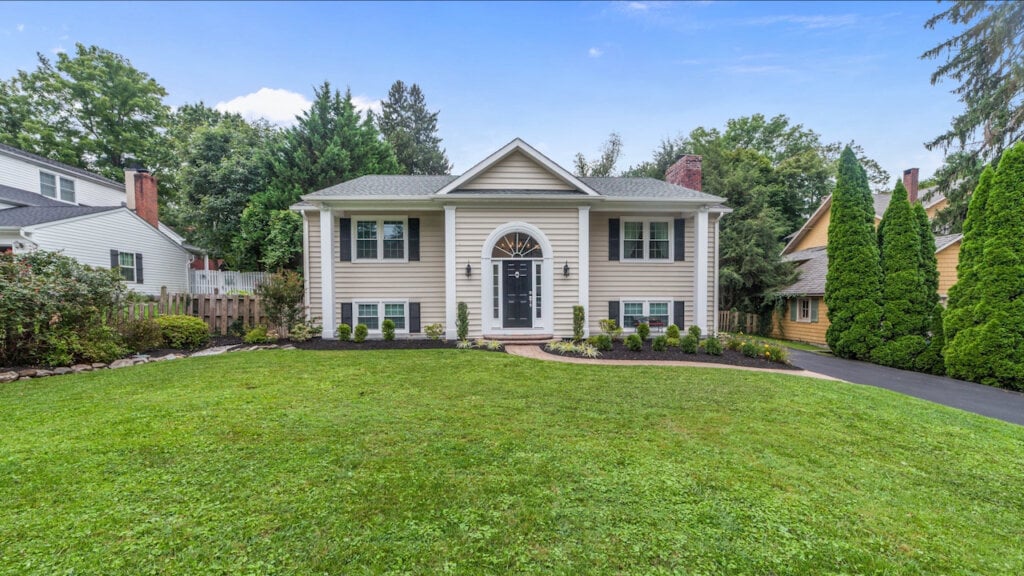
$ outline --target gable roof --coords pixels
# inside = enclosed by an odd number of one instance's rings
[[[95,173],[35,154],[4,144],[0,143],[0,153],[5,153],[9,155],[17,157],[28,162],[75,175],[98,183],[116,188],[120,190],[124,190],[124,183],[115,181]]]
[[[571,187],[591,196],[600,195],[582,181],[548,158],[519,138],[515,139],[474,166],[462,175],[456,178],[436,192],[440,195],[445,195],[461,187],[514,153],[518,152],[545,168],[554,176]]]
[[[0,201],[8,204],[12,204],[16,206],[71,206],[71,204],[46,197],[41,194],[7,186],[0,183]]]
[[[63,220],[115,210],[124,209],[119,206],[111,206],[91,207],[67,205],[59,206],[26,206],[0,210],[0,227],[15,227],[19,228]]]

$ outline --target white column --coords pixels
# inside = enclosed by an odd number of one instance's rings
[[[584,324],[584,336],[589,338],[589,331],[590,317],[592,312],[589,308],[589,241],[590,233],[589,216],[590,206],[579,206],[578,211],[579,242],[578,257],[579,304],[584,306],[587,321]]]
[[[694,324],[698,326],[704,334],[708,331],[707,313],[708,303],[708,207],[701,207],[696,214],[695,247],[694,265],[695,269],[694,320]]]
[[[456,252],[456,206],[445,206],[445,299],[446,321],[446,339],[451,340],[457,339],[456,320],[457,298],[456,283],[457,279]]]
[[[320,237],[321,281],[322,315],[322,339],[334,339],[337,325],[335,315],[334,276],[334,265],[335,259],[333,250],[334,242],[334,220],[331,210],[323,206],[320,210]]]
[[[719,277],[719,254],[720,250],[719,239],[721,214],[715,220],[714,243],[714,264],[712,280],[714,282],[713,299],[713,313],[712,320],[713,332],[717,335],[719,328],[719,316],[718,312],[720,307],[719,290],[720,286]]]

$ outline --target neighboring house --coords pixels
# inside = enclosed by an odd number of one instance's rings
[[[303,201],[292,208],[303,213],[307,301],[313,318],[322,321],[325,337],[334,337],[336,325],[364,323],[377,335],[385,318],[393,320],[399,333],[416,337],[427,324],[444,324],[447,338],[456,338],[457,303],[465,302],[469,310],[469,337],[543,339],[573,335],[573,306],[582,304],[587,312],[586,332],[597,333],[600,319],[614,318],[629,331],[642,319],[661,329],[672,323],[715,330],[717,293],[718,219],[730,210],[721,205],[721,198],[700,192],[700,157],[684,157],[676,167],[680,181],[696,182],[697,190],[649,178],[577,178],[518,138],[459,176],[364,176],[303,196]]]
[[[198,251],[186,244],[184,239],[158,220],[156,179],[146,171],[126,170],[126,183],[120,183],[87,171],[0,144],[0,252],[11,251],[21,253],[38,249],[61,252],[85,264],[119,270],[128,288],[137,292],[156,295],[164,285],[172,292],[188,292],[188,265]]]
[[[824,298],[828,259],[826,249],[830,219],[831,198],[829,196],[819,207],[798,232],[794,234],[783,251],[783,260],[797,262],[798,281],[779,292],[785,299],[784,313],[775,316],[773,327],[774,334],[788,339],[826,345],[825,334],[829,324]],[[944,304],[949,289],[956,281],[956,271],[962,234],[935,236],[939,277],[939,295]],[[948,204],[948,200],[934,189],[918,190],[918,168],[905,170],[903,178],[911,203],[921,201],[930,220]],[[876,227],[880,222],[891,199],[891,194],[873,195]]]

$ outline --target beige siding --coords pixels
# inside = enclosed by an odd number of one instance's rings
[[[683,300],[686,304],[686,317],[683,322],[687,327],[693,321],[695,220],[692,216],[686,219],[685,251],[686,262],[640,263],[617,261],[609,261],[608,222],[610,218],[664,218],[667,214],[626,214],[592,213],[590,219],[590,301],[587,312],[588,322],[591,333],[597,334],[600,329],[599,322],[608,316],[608,302],[621,300],[625,298]],[[714,299],[714,279],[709,277],[708,287],[709,301]],[[709,224],[709,234],[714,234],[714,226]],[[713,253],[708,263],[713,271]],[[709,252],[713,248],[709,242]],[[680,319],[673,319],[678,324]]]
[[[555,335],[567,336],[572,334],[572,307],[578,303],[578,211],[577,207],[565,208],[533,209],[509,208],[467,208],[459,207],[456,211],[456,293],[456,300],[467,303],[470,313],[470,336],[476,336],[482,334],[481,315],[484,311],[481,306],[481,285],[485,271],[481,270],[481,251],[489,235],[498,227],[509,222],[518,221],[525,222],[537,227],[545,234],[552,247],[554,268],[553,281],[553,325]],[[561,269],[567,262],[573,272],[568,279],[562,276]],[[467,263],[472,264],[474,272],[469,279],[464,272]],[[440,294],[443,300],[444,288],[442,283]]]
[[[306,261],[305,270],[309,296],[308,308],[312,319],[322,319],[322,298],[321,269],[320,214],[316,210],[303,213],[308,227]]]
[[[818,322],[798,322],[790,320],[789,306],[795,305],[796,299],[789,299],[784,313],[775,313],[773,325],[773,335],[779,338],[822,345],[827,345],[825,335],[830,324],[827,315],[827,307],[821,297],[812,297],[809,299],[818,301]]]
[[[520,152],[515,152],[471,180],[460,188],[467,189],[483,190],[488,189],[508,189],[527,190],[531,189],[552,190],[571,190],[575,189],[556,177],[546,168],[538,164]]]
[[[959,240],[952,245],[948,247],[936,254],[939,277],[939,284],[938,291],[940,296],[944,297],[948,295],[949,288],[957,282],[957,270],[958,260],[961,244]]]
[[[707,287],[708,301],[706,321],[708,331],[713,331],[718,308],[718,303],[715,296],[717,281],[715,265],[716,256],[718,249],[717,238],[715,232],[716,228],[715,224],[717,220],[718,216],[714,215],[709,215],[708,234],[708,276]]]

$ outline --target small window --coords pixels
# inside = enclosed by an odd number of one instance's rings
[[[492,263],[493,283],[493,318],[496,319],[500,318],[500,284],[501,280],[500,271],[500,264],[496,263]]]
[[[357,259],[377,259],[377,222],[373,221],[357,221]]]
[[[61,177],[60,180],[60,199],[67,202],[74,203],[75,201],[75,181]]]
[[[379,329],[378,304],[358,304],[358,310],[357,323],[366,325],[368,329],[373,330]]]
[[[650,232],[648,259],[669,259],[669,222],[649,222]]]
[[[385,319],[393,320],[396,330],[404,330],[406,327],[405,303],[384,303]]]
[[[812,319],[811,314],[811,301],[808,299],[798,299],[797,303],[798,309],[797,322],[811,322]]]
[[[535,281],[534,296],[535,315],[538,319],[542,318],[542,275],[542,261],[534,261],[534,277]]]
[[[358,261],[377,260],[405,260],[407,253],[407,219],[393,219],[375,218],[373,219],[357,219],[355,223],[355,241],[356,247],[354,260]]]
[[[119,262],[119,270],[124,280],[132,283],[136,282],[136,257],[135,253],[120,252],[118,256]]]
[[[55,175],[43,172],[40,172],[40,186],[42,195],[51,198],[57,198],[57,184]]]
[[[383,221],[384,236],[383,241],[383,259],[404,259],[405,223],[402,221]]]
[[[624,258],[629,259],[641,260],[644,259],[643,222],[627,222],[624,223],[624,248],[623,250]]]
[[[391,320],[395,325],[396,331],[406,331],[408,325],[407,306],[406,302],[355,302],[356,315],[355,322],[365,324],[370,331],[379,331],[384,320]]]
[[[663,329],[671,323],[670,308],[670,302],[664,301],[627,301],[622,303],[622,321],[621,326],[625,329],[632,329],[641,323],[646,322],[652,328],[659,328]]]
[[[643,322],[644,312],[644,302],[623,302],[623,315],[622,328],[632,328]]]
[[[640,220],[636,221],[627,221],[623,222],[622,247],[622,259],[638,261],[659,260],[671,260],[671,252],[670,221],[661,220],[653,221]]]
[[[648,304],[649,310],[648,317],[650,326],[656,328],[664,328],[668,326],[669,322],[669,306],[667,302],[652,302]]]

